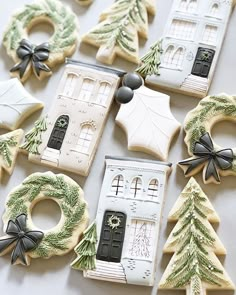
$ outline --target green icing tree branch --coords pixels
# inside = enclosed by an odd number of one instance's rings
[[[87,229],[83,234],[83,238],[81,241],[75,249],[75,251],[78,256],[71,264],[72,268],[79,270],[94,270],[96,267],[96,253],[97,233],[96,224],[94,221]]]

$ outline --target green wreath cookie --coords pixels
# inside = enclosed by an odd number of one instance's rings
[[[12,264],[17,264],[30,265],[30,258],[49,258],[56,255],[63,255],[72,250],[78,242],[79,237],[86,228],[88,220],[87,204],[84,199],[82,189],[70,178],[62,174],[56,175],[50,172],[44,173],[36,173],[26,178],[24,182],[10,193],[6,201],[5,212],[3,216],[4,230],[8,236],[0,237],[0,255],[3,255],[11,251],[12,255],[11,258]],[[60,206],[61,212],[61,218],[57,226],[49,230],[43,231],[36,228],[32,222],[31,213],[32,209],[36,203],[45,199],[50,199],[54,201]]]
[[[11,70],[12,76],[20,77],[22,81],[26,81],[33,71],[36,76],[40,80],[47,76],[51,75],[51,67],[53,67],[59,63],[64,62],[65,58],[72,55],[75,51],[77,40],[77,29],[76,16],[69,7],[65,6],[61,1],[55,0],[39,0],[32,4],[27,5],[21,10],[12,16],[11,20],[4,35],[3,42],[9,56],[17,63]],[[33,26],[39,23],[46,23],[51,23],[54,29],[54,33],[47,43],[33,45],[28,39],[28,33]]]
[[[192,157],[179,163],[180,167],[184,170],[185,176],[189,177],[194,175],[203,169],[203,177],[204,183],[208,183],[212,182],[216,183],[220,183],[220,176],[235,175],[236,177],[236,148],[222,148],[213,141],[211,137],[211,130],[214,124],[220,121],[229,120],[236,122],[236,96],[229,96],[225,94],[223,94],[216,96],[209,96],[203,99],[196,108],[189,112],[185,120],[185,131],[186,133],[185,142],[188,148],[188,152]]]

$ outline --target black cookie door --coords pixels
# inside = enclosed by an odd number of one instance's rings
[[[103,223],[101,231],[100,240],[97,253],[97,259],[99,260],[119,263],[121,259],[126,224],[126,216],[124,213],[111,211],[106,211],[104,215]]]
[[[212,62],[214,58],[215,52],[214,50],[203,48],[199,48],[197,53],[196,57],[192,70],[192,75],[195,75],[200,77],[207,78],[209,74],[211,67]]]
[[[53,149],[60,150],[68,127],[69,121],[69,116],[65,115],[61,115],[57,120],[55,124],[49,140],[48,143],[48,147]]]

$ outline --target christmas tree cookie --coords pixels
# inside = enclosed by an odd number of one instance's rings
[[[78,256],[71,264],[71,267],[77,270],[81,270],[83,271],[90,270],[94,270],[96,267],[96,251],[97,237],[97,233],[96,222],[94,222],[83,232],[83,237],[80,243],[76,246],[75,251]]]
[[[101,14],[100,19],[101,22],[94,28],[90,30],[87,34],[83,36],[82,41],[100,48],[99,49],[96,58],[101,62],[108,64],[112,64],[116,56],[117,55],[132,62],[137,63],[139,62],[139,36],[147,39],[148,33],[148,13],[154,15],[156,10],[155,5],[155,0],[135,0],[131,1],[127,0],[118,0],[109,8]]]
[[[185,289],[187,295],[206,295],[208,290],[234,290],[234,285],[218,259],[216,255],[225,255],[226,251],[211,224],[219,222],[219,218],[209,200],[193,177],[189,182],[177,200],[169,215],[169,221],[177,223],[171,233],[164,247],[164,253],[174,253],[174,254],[164,273],[159,286],[160,289]]]
[[[23,137],[24,133],[22,129],[19,129],[14,131],[0,136],[0,180],[2,175],[2,170],[4,170],[10,175],[11,175],[14,169],[15,164],[19,148],[19,145]]]

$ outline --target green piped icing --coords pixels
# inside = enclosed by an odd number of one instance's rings
[[[180,225],[176,231],[172,232],[172,237],[170,245],[175,247],[175,258],[171,265],[168,266],[171,270],[162,287],[169,288],[182,288],[190,286],[190,290],[189,294],[194,295],[204,294],[199,291],[201,291],[204,283],[218,287],[222,287],[222,285],[228,285],[229,283],[224,274],[223,269],[218,266],[214,260],[209,254],[215,251],[215,239],[211,230],[206,224],[209,223],[208,216],[214,212],[212,208],[210,208],[204,195],[200,188],[193,178],[192,178],[181,195],[184,199],[183,203],[177,211],[171,215],[172,218],[177,219]]]
[[[8,167],[11,167],[12,165],[12,158],[13,158],[12,154],[10,150],[10,147],[15,147],[17,144],[17,140],[16,142],[15,137],[12,137],[8,138],[0,139],[0,155],[2,156]]]
[[[144,27],[148,26],[147,11],[148,5],[148,1],[144,0],[133,0],[129,1],[125,0],[117,0],[111,7],[105,15],[105,20],[100,23],[85,36],[86,38],[94,40],[98,45],[104,45],[108,48],[112,48],[117,46],[123,51],[127,54],[131,56],[136,56],[138,48],[136,48],[136,44],[135,40],[137,37],[138,32],[142,32]]]
[[[68,8],[61,3],[61,1],[55,0],[41,0],[36,3],[25,5],[25,7],[18,13],[14,15],[11,22],[8,27],[7,31],[5,32],[3,40],[7,50],[16,51],[19,45],[19,43],[25,35],[27,33],[26,30],[32,21],[36,19],[41,17],[45,17],[49,19],[54,25],[54,29],[55,31],[52,37],[49,41],[50,49],[51,54],[56,53],[64,52],[66,48],[74,45],[76,41],[77,37],[76,15]]]
[[[32,252],[33,256],[45,258],[48,258],[60,251],[67,251],[71,242],[71,238],[74,232],[80,224],[82,222],[84,222],[86,208],[87,206],[84,200],[80,196],[80,188],[77,184],[68,182],[63,175],[55,175],[51,173],[37,173],[30,176],[14,191],[10,195],[6,204],[6,212],[4,217],[7,216],[8,220],[13,219],[13,220],[22,213],[29,214],[31,204],[40,194],[44,196],[48,199],[60,200],[60,206],[64,216],[64,222],[61,230],[57,232],[51,231],[46,232],[42,241],[38,247]]]
[[[145,78],[150,75],[160,75],[160,71],[159,70],[161,63],[161,56],[163,52],[162,45],[162,40],[160,40],[155,43],[155,44],[151,46],[149,52],[142,57],[141,60],[140,66],[136,69],[136,72],[140,73]]]
[[[94,270],[96,267],[96,251],[97,235],[97,231],[96,224],[94,221],[86,230],[83,234],[83,238],[81,241],[74,250],[78,256],[71,264],[71,267],[77,270],[81,270],[83,271],[90,270]]]
[[[42,133],[46,131],[47,130],[47,126],[46,119],[44,118],[41,119],[35,122],[34,127],[34,128],[25,135],[25,142],[19,147],[22,149],[30,153],[31,154],[38,155],[40,154],[38,149],[42,142]]]
[[[192,154],[195,144],[200,138],[203,135],[207,132],[211,132],[209,126],[209,121],[213,120],[218,117],[222,119],[236,121],[236,97],[227,95],[223,93],[222,95],[208,96],[206,98],[202,99],[198,106],[190,112],[187,116],[185,120],[185,127],[186,136],[185,140],[188,146],[189,152]],[[236,148],[233,149],[234,155],[234,159],[231,170],[236,173]],[[217,146],[215,150],[218,150]]]

